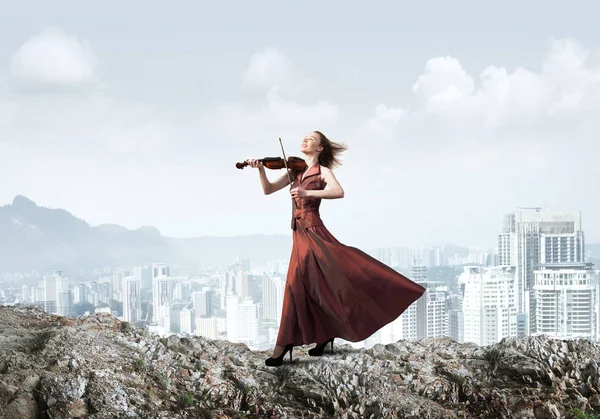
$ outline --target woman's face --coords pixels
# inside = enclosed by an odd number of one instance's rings
[[[307,135],[303,138],[301,145],[301,151],[306,154],[318,154],[322,149],[320,142],[320,137],[318,133],[312,132]]]

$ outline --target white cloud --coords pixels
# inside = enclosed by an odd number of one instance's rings
[[[109,151],[117,153],[159,151],[165,148],[169,143],[177,138],[178,133],[173,124],[163,118],[159,109],[144,103],[132,104],[121,104],[108,100],[101,105],[101,111],[98,125],[98,131],[93,134],[98,142],[107,144]],[[97,114],[94,110],[90,109],[90,114]]]
[[[132,103],[122,102],[102,94],[95,94],[88,96],[45,96],[33,97],[29,96],[25,99],[18,97],[10,102],[0,103],[0,142],[18,143],[24,146],[58,147],[67,149],[74,154],[82,150],[86,152],[105,152],[118,153],[159,151],[172,140],[177,138],[173,124],[166,119],[159,108],[143,103]]]
[[[291,137],[298,137],[298,141],[310,130],[328,127],[337,124],[339,117],[339,107],[329,101],[307,94],[307,89],[313,85],[313,81],[302,73],[284,53],[272,48],[251,55],[247,69],[242,73],[242,80],[248,85],[257,86],[264,90],[264,102],[257,107],[254,102],[250,107],[238,102],[221,104],[212,112],[201,115],[195,125],[198,135],[207,135],[220,141],[235,143],[248,143],[256,141],[268,142],[281,135],[286,138]]]
[[[257,88],[267,92],[274,89],[280,94],[284,96],[296,97],[301,95],[310,96],[314,92],[318,92],[317,81],[298,68],[290,58],[284,53],[274,48],[267,48],[265,50],[252,54],[249,61],[248,66],[242,75],[242,82],[244,87],[248,87]]]
[[[252,54],[248,67],[242,75],[243,82],[250,86],[269,87],[276,85],[284,84],[296,81],[299,75],[292,61],[283,53],[273,48],[267,48],[266,50]]]
[[[411,109],[393,109],[381,104],[375,111],[375,115],[364,124],[363,128],[390,137],[420,143],[443,145],[448,142],[461,143],[472,145],[482,141],[569,141],[575,133],[581,136],[591,135],[600,128],[600,66],[592,60],[591,52],[572,39],[552,41],[539,73],[519,67],[511,73],[505,68],[490,66],[480,72],[477,85],[474,77],[467,73],[455,57],[433,58],[426,63],[424,72],[414,84],[415,106]]]
[[[374,132],[378,137],[388,140],[393,139],[393,128],[400,123],[405,121],[408,116],[407,112],[400,108],[391,108],[384,104],[379,104],[375,110],[375,116],[366,122],[366,128],[370,131]]]
[[[178,113],[175,119],[158,106],[139,102],[123,102],[98,89],[92,89],[81,95],[16,95],[8,101],[0,101],[0,142],[16,142],[26,145],[40,145],[46,147],[68,147],[73,152],[78,149],[117,153],[161,152],[167,150],[185,149],[204,152],[230,144],[250,143],[254,141],[271,142],[281,135],[285,141],[303,135],[308,131],[336,124],[338,119],[338,107],[320,98],[309,100],[298,99],[292,92],[306,80],[289,74],[301,74],[284,55],[273,50],[253,55],[244,77],[254,76],[254,83],[266,85],[264,100],[260,105],[238,102],[222,103],[207,111]],[[13,63],[26,56],[49,39],[66,39],[60,30],[33,38],[20,48]],[[72,37],[67,45],[79,42],[76,37]],[[89,48],[89,55],[94,57],[94,52]],[[264,74],[260,73],[259,68],[266,70]],[[288,85],[269,84],[278,82]]]
[[[271,115],[276,119],[278,123],[287,125],[306,124],[310,124],[317,125],[337,122],[338,114],[338,107],[327,101],[322,100],[311,105],[302,105],[293,101],[284,99],[277,88],[273,88],[268,91],[267,98],[268,108]]]
[[[425,73],[419,77],[417,81],[413,86],[413,91],[420,103],[427,107],[431,107],[432,110],[443,109],[448,104],[466,97],[472,94],[474,90],[474,84],[473,80],[464,70],[457,59],[453,57],[441,57],[429,60],[425,67]]]
[[[266,92],[265,103],[261,106],[249,107],[239,103],[222,104],[213,112],[203,114],[195,124],[197,136],[207,136],[218,139],[218,141],[232,144],[249,143],[267,144],[282,135],[285,143],[286,138],[295,137],[300,141],[302,136],[312,130],[331,126],[337,124],[339,116],[339,111],[337,106],[325,100],[304,103],[284,97],[278,87],[273,87]]]
[[[50,87],[71,87],[89,83],[97,80],[98,59],[87,41],[65,33],[61,30],[56,28],[48,28],[26,41],[13,56],[10,63],[10,68],[12,76],[21,82]]]

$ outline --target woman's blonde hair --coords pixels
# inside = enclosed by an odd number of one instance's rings
[[[331,169],[341,165],[342,163],[339,158],[340,154],[348,149],[346,145],[342,143],[334,142],[328,139],[322,132],[318,131],[313,131],[320,135],[320,143],[323,148],[319,155],[318,160],[320,165],[327,167]]]

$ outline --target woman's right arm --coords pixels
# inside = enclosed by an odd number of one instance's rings
[[[258,168],[260,181],[265,195],[268,195],[280,190],[289,184],[289,179],[287,174],[283,175],[273,182],[269,181],[266,175],[264,167],[261,163],[253,159],[246,160],[252,168]]]

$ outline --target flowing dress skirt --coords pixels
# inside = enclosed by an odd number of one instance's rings
[[[291,343],[298,345],[323,342],[334,337],[353,342],[357,342],[365,339],[384,326],[397,318],[424,293],[425,288],[362,251],[356,248],[342,244],[332,235],[324,225],[293,229],[293,245],[287,276],[279,331],[276,343],[281,346]]]

